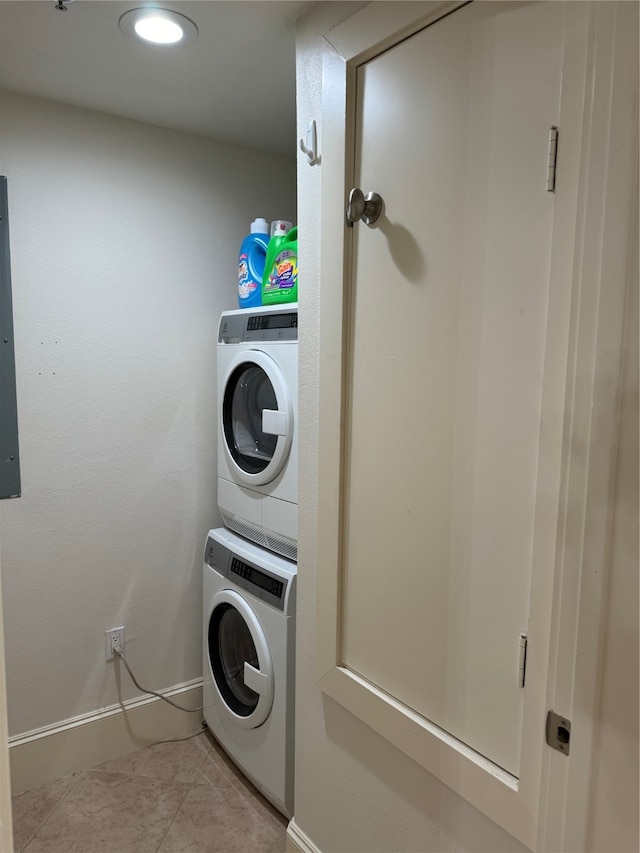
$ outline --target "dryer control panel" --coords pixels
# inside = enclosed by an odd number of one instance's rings
[[[245,311],[223,314],[220,319],[218,342],[228,344],[251,342],[289,342],[298,340],[298,314],[297,309],[289,309],[285,311],[267,311],[253,312]]]

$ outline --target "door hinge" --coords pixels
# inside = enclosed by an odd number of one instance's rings
[[[571,722],[565,718],[551,710],[547,713],[546,726],[546,744],[568,756],[570,751]]]
[[[558,134],[558,129],[555,125],[550,128],[548,143],[547,178],[546,189],[549,192],[555,192],[557,152]]]
[[[527,635],[523,633],[519,636],[518,658],[517,677],[516,687],[523,688],[525,683],[526,655],[527,647]]]

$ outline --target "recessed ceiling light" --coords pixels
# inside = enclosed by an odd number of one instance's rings
[[[119,23],[120,28],[124,33],[141,39],[151,44],[160,45],[189,44],[194,41],[198,33],[197,27],[191,20],[180,14],[168,9],[147,7],[130,10],[121,17]]]

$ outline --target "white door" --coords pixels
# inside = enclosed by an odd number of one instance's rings
[[[510,773],[519,776],[523,691],[517,680],[521,634],[527,633],[547,316],[554,193],[546,190],[549,130],[558,123],[564,39],[564,3],[470,3],[357,68],[354,184],[383,197],[383,213],[375,225],[354,224],[350,290],[346,414],[342,653],[345,666]]]
[[[454,3],[372,3],[323,37],[332,47],[323,56],[322,199],[320,263],[317,507],[302,542],[314,542],[317,592],[316,684],[327,694],[532,850],[585,849],[586,806],[593,766],[600,679],[600,628],[606,589],[618,420],[617,403],[627,281],[638,287],[627,261],[637,244],[631,222],[637,197],[637,3],[495,3],[481,2],[455,7]],[[377,223],[345,227],[343,205],[353,185],[383,196],[383,211]],[[572,722],[569,756],[545,744],[545,720],[550,709]],[[559,127],[556,192],[546,192],[549,129]],[[528,636],[525,688],[518,687],[520,634]],[[303,368],[313,364],[313,327],[307,323]],[[301,216],[311,231],[313,211]]]

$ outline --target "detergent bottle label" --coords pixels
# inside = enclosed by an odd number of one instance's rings
[[[294,287],[297,281],[298,268],[297,265],[297,256],[295,251],[288,249],[284,249],[276,255],[266,286],[267,290],[273,292]]]
[[[244,299],[248,298],[258,287],[258,283],[250,275],[248,260],[248,254],[244,252],[239,255],[238,270],[238,290],[239,298]]]

